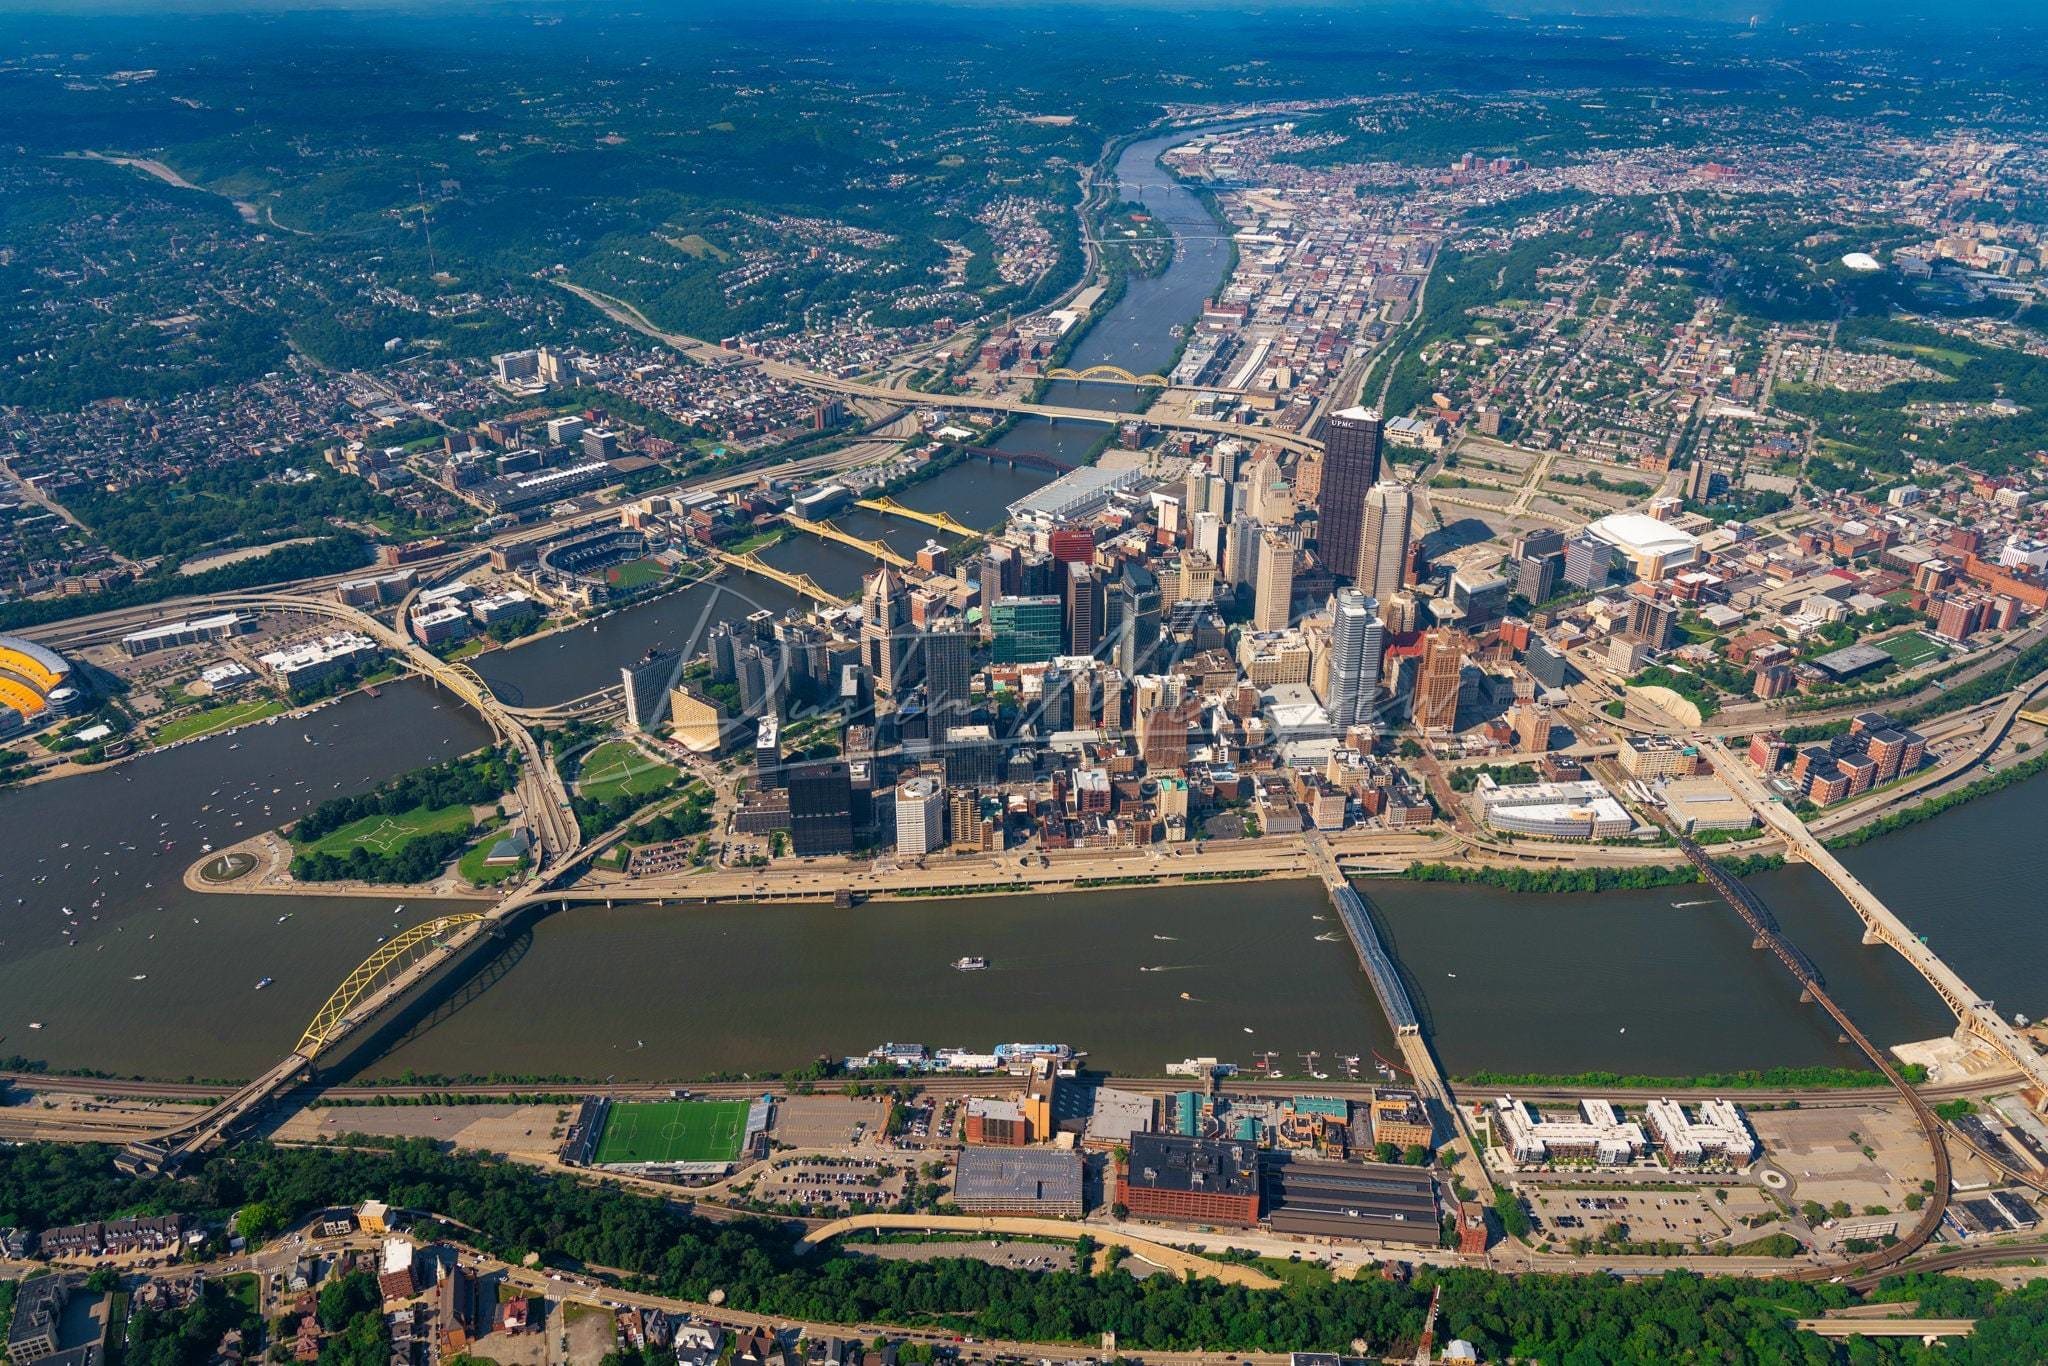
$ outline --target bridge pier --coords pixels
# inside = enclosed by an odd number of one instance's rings
[[[1809,987],[1802,987],[1798,1000],[1802,1004],[1813,1004],[1815,999],[1811,990]]]
[[[1768,948],[1769,946],[1765,938],[1761,935],[1757,935],[1752,938],[1751,947],[1753,951],[1759,951]]]
[[[1885,946],[1887,942],[1874,926],[1867,922],[1861,936],[1861,942],[1864,947]]]

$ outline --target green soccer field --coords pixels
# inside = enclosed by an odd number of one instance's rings
[[[620,1102],[611,1108],[594,1157],[597,1165],[687,1162],[729,1162],[739,1157],[750,1104],[745,1101]]]

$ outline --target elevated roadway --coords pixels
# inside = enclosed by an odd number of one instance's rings
[[[1843,896],[1865,926],[1864,944],[1886,944],[1900,954],[1930,985],[1959,1020],[1958,1036],[1975,1035],[1997,1049],[2025,1078],[2037,1108],[2048,1108],[2048,1067],[2037,1050],[1995,1010],[1993,1002],[1971,989],[1887,904],[1850,872],[1781,800],[1718,739],[1707,739],[1700,745],[1718,775],[1783,842],[1788,854],[1816,868]]]
[[[619,323],[711,365],[751,364],[773,377],[810,388],[849,397],[878,399],[920,407],[1017,414],[1112,424],[1132,415],[1111,410],[1067,407],[1037,403],[1023,397],[964,394],[933,394],[826,375],[770,358],[740,358],[701,339],[661,329],[633,305],[568,281],[554,283],[588,302]],[[1320,453],[1322,444],[1306,437],[1278,429],[1171,416],[1145,417],[1152,427],[1267,442],[1304,454]],[[1119,379],[1097,376],[1105,382],[1125,383]]]
[[[573,856],[581,838],[564,783],[529,730],[504,707],[476,672],[465,664],[444,661],[416,641],[366,612],[323,597],[273,593],[219,595],[205,600],[206,606],[224,609],[297,612],[344,624],[375,640],[404,662],[441,685],[477,711],[503,743],[511,744],[522,760],[519,787],[526,818],[539,845],[538,873]]]

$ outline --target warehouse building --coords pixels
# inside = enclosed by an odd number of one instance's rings
[[[1440,1215],[1435,1181],[1428,1169],[1384,1164],[1360,1164],[1307,1160],[1276,1154],[1268,1156],[1262,1167],[1262,1185],[1268,1225],[1276,1232],[1322,1237],[1343,1237],[1435,1246],[1440,1238]]]

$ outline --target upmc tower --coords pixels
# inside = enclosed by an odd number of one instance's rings
[[[1383,425],[1378,411],[1356,406],[1331,415],[1324,425],[1322,482],[1318,504],[1318,541],[1323,562],[1332,573],[1355,580],[1359,577],[1366,499],[1379,474]]]

